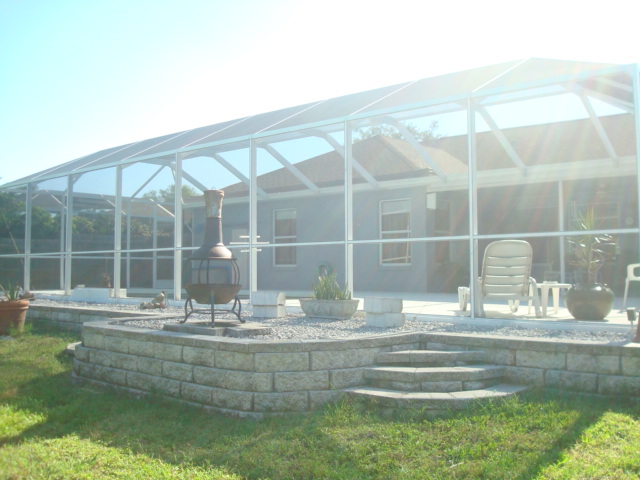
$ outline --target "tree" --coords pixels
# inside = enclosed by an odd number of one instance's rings
[[[148,199],[160,203],[173,203],[175,198],[175,184],[173,184],[164,189],[156,190],[151,190],[143,195],[142,198]],[[197,191],[192,187],[188,185],[182,185],[182,198],[184,199],[198,195]]]
[[[357,130],[354,136],[354,141],[357,142],[376,136],[382,135],[393,138],[399,139],[403,139],[403,136],[397,128],[389,124],[379,124],[371,127],[363,128]],[[437,120],[433,120],[425,130],[421,130],[413,124],[409,123],[405,125],[408,131],[419,141],[426,141],[438,138],[442,135],[435,133],[439,125]]]
[[[9,192],[0,192],[0,238],[24,238],[26,217],[25,212],[26,207],[25,202],[20,200],[19,196]],[[38,239],[58,238],[60,231],[60,223],[59,218],[41,207],[35,206],[32,208],[31,221],[31,237]]]
[[[24,238],[24,215],[25,203],[19,200],[18,196],[9,192],[0,192],[0,238],[7,238],[11,236],[20,238]]]

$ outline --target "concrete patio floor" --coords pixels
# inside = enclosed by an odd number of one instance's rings
[[[504,326],[521,326],[527,328],[592,330],[613,331],[629,331],[632,326],[627,317],[626,311],[620,311],[622,304],[622,298],[616,298],[613,309],[603,321],[587,321],[574,319],[567,309],[564,303],[564,296],[560,297],[558,312],[556,314],[551,297],[549,301],[546,317],[539,318],[535,316],[534,308],[529,309],[527,304],[521,304],[517,312],[511,313],[507,302],[485,304],[486,317],[471,318],[469,307],[464,313],[460,310],[457,294],[428,294],[420,298],[408,294],[403,300],[403,311],[406,317],[421,321],[442,321],[481,325]],[[640,299],[632,298],[628,302],[628,307],[632,308],[640,306]],[[634,329],[637,324],[637,320],[633,325]],[[378,293],[372,296],[382,296]]]
[[[460,311],[457,294],[449,293],[425,294],[403,294],[395,292],[356,292],[355,298],[360,299],[359,312],[363,313],[364,297],[380,297],[403,298],[403,312],[408,320],[423,321],[427,322],[431,321],[488,326],[515,326],[526,328],[551,330],[555,329],[572,330],[622,332],[636,331],[638,320],[632,325],[627,319],[626,311],[621,311],[622,298],[616,298],[613,309],[603,321],[593,321],[575,320],[567,310],[564,303],[564,295],[560,295],[560,304],[557,314],[550,297],[546,317],[536,318],[533,307],[530,312],[526,304],[520,306],[517,312],[512,313],[507,303],[489,303],[485,305],[486,317],[471,318],[469,309],[465,312]],[[36,291],[36,296],[60,301],[79,300],[74,296],[65,296],[63,291]],[[122,298],[105,298],[105,303],[140,304],[141,296]],[[298,298],[286,298],[287,311],[293,313],[302,312]],[[628,302],[628,307],[640,309],[640,298],[631,297]],[[184,306],[184,300],[170,300],[168,304],[178,307]],[[242,299],[243,311],[250,311],[251,307],[248,299]]]
[[[517,326],[525,328],[554,330],[553,329],[623,332],[628,332],[632,329],[636,329],[637,321],[632,324],[628,321],[626,311],[620,311],[622,304],[622,298],[616,298],[613,309],[605,319],[600,321],[575,320],[564,305],[564,296],[560,296],[560,303],[557,314],[550,297],[546,317],[536,318],[533,306],[529,313],[527,304],[521,304],[517,312],[512,313],[507,303],[491,303],[485,304],[486,317],[471,318],[469,307],[466,312],[460,311],[457,294],[451,294],[443,293],[422,295],[372,292],[368,293],[356,292],[355,298],[360,298],[359,310],[363,311],[364,297],[387,297],[403,299],[403,312],[407,319],[419,321],[435,321],[465,324],[491,326]],[[286,303],[288,311],[299,311],[299,302],[296,298],[288,299]],[[640,299],[630,298],[628,302],[628,308],[640,307]]]

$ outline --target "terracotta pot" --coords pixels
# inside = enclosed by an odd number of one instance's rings
[[[342,320],[351,318],[357,309],[359,301],[358,299],[346,300],[320,300],[309,298],[300,298],[300,304],[302,309],[306,315],[311,318],[323,318],[337,320]]]
[[[20,332],[22,332],[26,318],[27,311],[29,307],[29,300],[17,300],[15,301],[0,301],[0,335],[8,335],[11,327],[15,328]]]
[[[572,286],[567,292],[565,299],[567,308],[574,318],[578,320],[603,320],[612,310],[615,298],[613,291],[607,286],[603,284],[588,284],[586,285],[578,284]]]

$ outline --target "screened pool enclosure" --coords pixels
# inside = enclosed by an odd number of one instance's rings
[[[334,269],[356,296],[379,295],[428,299],[439,294],[452,293],[478,275],[484,247],[498,238],[525,239],[533,246],[533,277],[539,280],[573,281],[574,269],[568,250],[567,237],[576,234],[578,218],[589,210],[597,219],[591,231],[611,233],[616,239],[615,258],[600,271],[601,278],[621,297],[627,264],[640,262],[637,146],[639,138],[638,65],[613,65],[538,59],[527,59],[405,83],[270,112],[102,150],[0,187],[0,265],[3,277],[22,283],[26,289],[71,291],[78,286],[115,288],[114,295],[143,295],[162,288],[177,299],[184,297],[182,281],[184,260],[202,244],[205,217],[203,191],[212,188],[224,190],[223,240],[238,261],[244,298],[259,290],[284,290],[289,297],[308,295],[320,269]]]

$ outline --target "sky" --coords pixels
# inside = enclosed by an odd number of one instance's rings
[[[0,0],[0,185],[100,150],[224,121],[403,82],[504,62],[533,57],[624,64],[640,63],[636,19],[629,0],[480,1],[442,0],[53,0]]]

